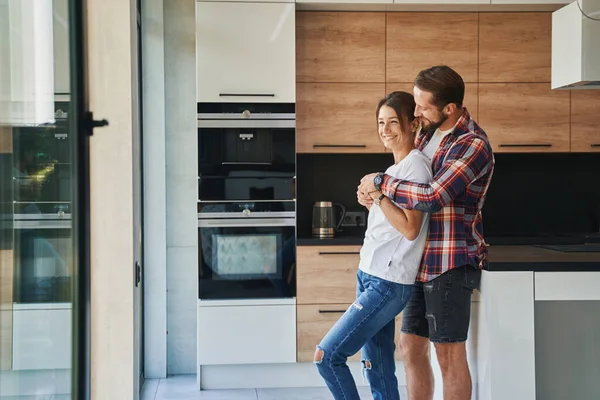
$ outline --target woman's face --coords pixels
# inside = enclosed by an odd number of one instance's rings
[[[378,122],[378,131],[379,137],[385,147],[391,150],[399,149],[403,146],[408,135],[403,134],[402,127],[404,123],[401,119],[399,119],[395,111],[391,106],[384,105],[379,109]],[[404,126],[404,132],[410,132],[410,126]]]

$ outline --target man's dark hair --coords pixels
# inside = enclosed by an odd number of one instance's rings
[[[463,104],[465,88],[464,82],[461,76],[451,68],[444,65],[430,67],[420,72],[415,79],[414,83],[420,90],[432,93],[433,97],[431,102],[440,110],[448,104],[453,103],[460,108]]]

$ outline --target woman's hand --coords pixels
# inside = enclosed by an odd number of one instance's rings
[[[357,192],[357,197],[358,203],[364,206],[369,210],[373,202],[373,200],[369,194],[364,193],[359,190]]]

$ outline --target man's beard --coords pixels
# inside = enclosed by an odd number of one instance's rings
[[[423,130],[428,131],[434,131],[438,129],[448,118],[447,114],[441,113],[440,114],[440,120],[436,122],[431,122],[430,120],[426,120],[429,122],[422,121],[422,126]]]

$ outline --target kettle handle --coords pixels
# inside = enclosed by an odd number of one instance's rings
[[[335,229],[335,232],[337,232],[340,228],[344,220],[346,213],[346,207],[343,205],[339,203],[333,203],[333,207],[334,206],[340,207],[341,211],[341,215],[339,219],[338,223]]]

